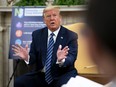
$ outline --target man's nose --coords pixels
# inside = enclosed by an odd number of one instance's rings
[[[54,18],[54,16],[51,16],[50,19],[53,20]]]

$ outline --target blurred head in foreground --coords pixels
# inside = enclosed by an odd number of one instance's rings
[[[116,0],[90,0],[88,7],[86,21],[87,22],[87,26],[84,32],[86,32],[83,34],[87,36],[86,37],[88,48],[89,50],[88,51],[93,61],[97,64],[98,68],[102,73],[110,75],[111,78],[116,77]]]

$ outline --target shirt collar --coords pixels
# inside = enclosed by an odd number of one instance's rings
[[[48,29],[48,38],[52,32],[53,33],[54,33],[55,36],[57,36],[61,27],[61,25],[57,30],[53,32],[49,30],[51,29]]]

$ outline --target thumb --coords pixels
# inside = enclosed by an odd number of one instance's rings
[[[61,50],[62,49],[62,45],[59,45],[58,51],[59,50]]]
[[[25,47],[26,49],[27,51],[28,49],[28,45],[27,43]]]

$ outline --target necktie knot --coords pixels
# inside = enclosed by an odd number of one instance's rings
[[[49,35],[52,37],[55,35],[53,32]]]

